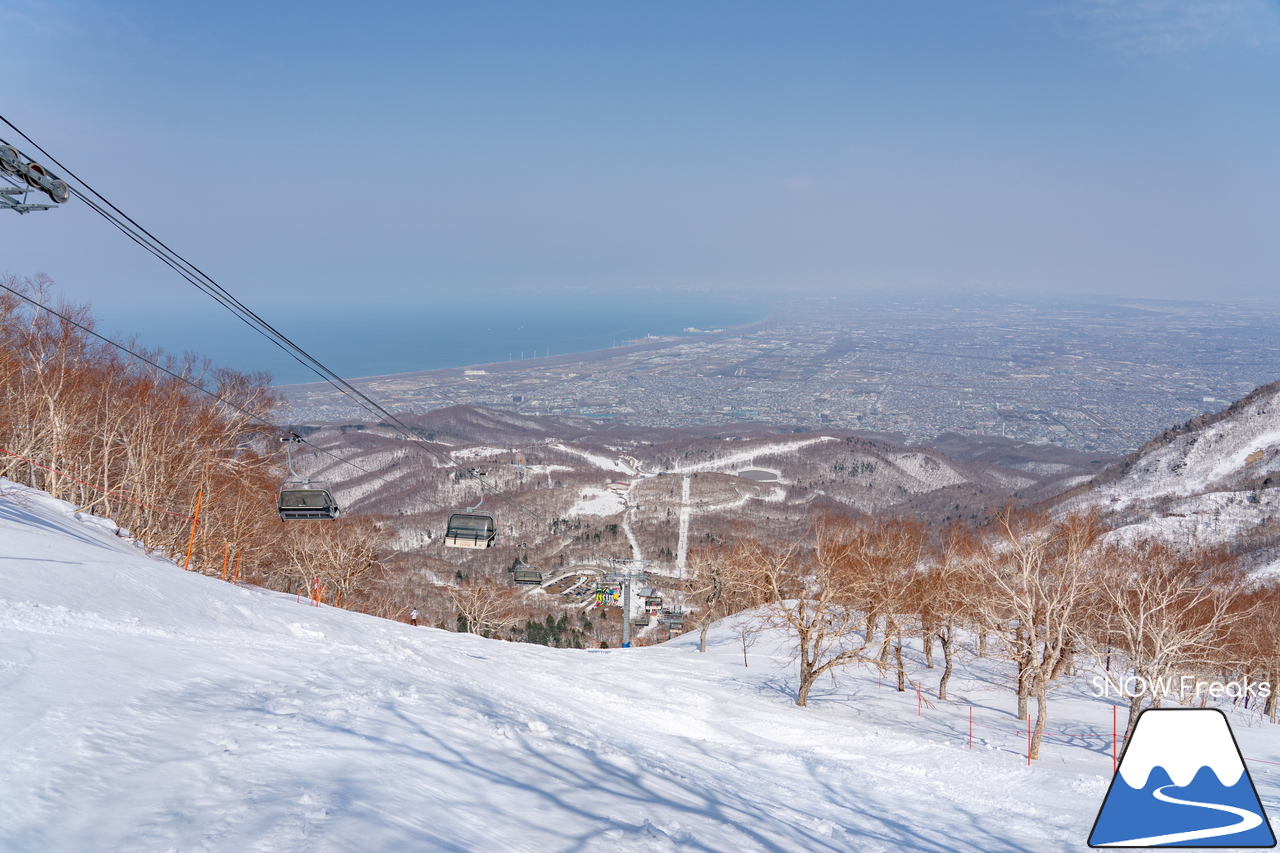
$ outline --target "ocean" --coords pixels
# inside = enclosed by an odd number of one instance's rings
[[[326,366],[346,379],[463,366],[603,349],[642,337],[681,334],[687,327],[708,330],[744,325],[767,318],[777,306],[763,299],[673,299],[669,297],[549,301],[499,297],[478,293],[476,298],[412,306],[307,306],[280,310],[258,309],[261,316]],[[276,386],[319,381],[319,377],[212,301],[199,317],[140,313],[100,318],[102,332],[123,337],[137,335],[139,345],[178,354],[190,351],[211,359],[214,364],[244,371],[269,370]]]

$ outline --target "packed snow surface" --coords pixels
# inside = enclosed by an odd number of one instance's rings
[[[713,629],[707,655],[690,635],[657,647],[591,652],[504,643],[299,603],[291,596],[231,585],[146,556],[105,522],[74,516],[69,505],[7,485],[0,520],[0,851],[92,851],[582,851],[588,853],[747,851],[1082,851],[1111,774],[1111,707],[1077,684],[1058,697],[1043,760],[1027,768],[1003,670],[989,660],[965,658],[953,688],[961,701],[928,703],[879,683],[874,669],[854,666],[816,686],[809,709],[794,706],[794,665],[779,634],[763,633],[744,659],[734,621]],[[1274,728],[1238,711],[1231,722],[1250,762],[1280,762]],[[1277,807],[1271,765],[1250,763],[1265,805]],[[939,671],[916,668],[930,691]],[[974,749],[968,747],[969,708],[975,717]]]
[[[637,473],[620,459],[611,459],[565,443],[555,443],[553,446],[560,450],[580,456],[600,469],[627,474]]]
[[[487,446],[477,446],[468,448],[451,451],[450,453],[453,458],[466,460],[484,458],[511,452],[506,449],[502,448]]]
[[[570,517],[586,515],[607,516],[621,512],[626,506],[626,499],[612,490],[592,487],[586,487],[580,493],[578,499],[567,513]]]
[[[831,436],[819,436],[819,437],[787,442],[754,445],[747,449],[712,460],[706,460],[687,465],[673,467],[670,473],[688,473],[700,471],[715,471],[732,470],[745,465],[754,465],[754,461],[757,457],[796,452],[813,445],[830,441],[839,441],[839,439]]]

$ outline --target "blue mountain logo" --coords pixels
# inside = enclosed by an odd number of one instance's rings
[[[1088,842],[1090,847],[1190,847],[1271,848],[1277,843],[1224,713],[1215,709],[1149,709],[1142,712],[1096,820]]]

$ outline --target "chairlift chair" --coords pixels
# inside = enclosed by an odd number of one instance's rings
[[[278,497],[278,510],[282,520],[335,520],[339,514],[339,508],[328,489],[319,483],[309,481],[291,482],[283,484]]]
[[[326,484],[306,478],[300,478],[294,470],[292,464],[293,445],[303,440],[294,432],[290,437],[282,438],[281,442],[286,442],[287,463],[293,479],[285,482],[279,491],[277,505],[281,520],[333,520],[339,516],[339,507]]]
[[[533,585],[541,585],[543,578],[542,573],[538,570],[527,564],[521,556],[512,570],[514,583],[518,584]]]
[[[464,512],[450,514],[444,539],[444,544],[449,547],[468,548],[487,548],[492,546],[496,537],[496,523],[491,513],[474,511],[479,507],[473,507]]]
[[[483,481],[481,480],[481,499],[475,506],[467,508],[465,512],[452,513],[448,520],[444,543],[447,547],[470,548],[487,548],[492,546],[496,537],[496,522],[492,513],[479,510],[484,503]],[[469,469],[468,474],[474,478],[484,477],[484,473]]]

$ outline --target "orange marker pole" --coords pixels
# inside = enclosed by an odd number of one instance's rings
[[[229,560],[229,541],[226,544],[226,551],[224,557],[224,566],[222,572],[222,579],[225,583],[227,576]]]
[[[233,583],[238,584],[240,575],[240,560],[242,555],[242,551],[238,551],[235,566],[234,579]]]
[[[1029,767],[1031,764],[1031,758],[1030,754],[1031,750],[1031,722],[1028,714],[1027,725],[1027,763]]]
[[[198,492],[197,504],[195,512],[189,541],[189,545],[184,566],[184,571],[189,570],[189,565],[194,543],[202,499],[202,490]]]

